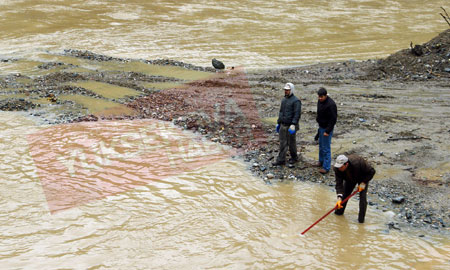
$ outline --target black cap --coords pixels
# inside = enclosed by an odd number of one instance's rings
[[[327,91],[324,87],[320,87],[318,91],[317,92],[318,95],[321,96],[327,95]]]

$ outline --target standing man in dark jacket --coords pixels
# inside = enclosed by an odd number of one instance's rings
[[[291,158],[288,163],[294,163],[298,161],[297,149],[296,144],[296,132],[299,128],[299,120],[301,116],[301,102],[294,94],[294,85],[291,83],[286,83],[284,89],[285,95],[281,103],[278,120],[277,121],[276,131],[279,133],[280,145],[279,155],[278,156],[276,162],[273,163],[274,166],[284,165],[288,148],[290,153]]]
[[[338,200],[336,204],[337,208],[334,213],[338,215],[343,215],[344,213],[347,202],[342,204],[342,200],[348,197],[352,192],[355,186],[358,184],[358,190],[360,195],[358,220],[360,223],[364,223],[365,216],[367,205],[367,197],[368,183],[373,177],[376,172],[374,168],[367,163],[368,162],[358,155],[338,155],[334,168],[336,183],[336,191]]]
[[[318,171],[323,174],[328,173],[331,167],[331,139],[333,134],[333,130],[337,120],[337,108],[335,102],[327,95],[327,91],[325,88],[321,87],[318,91],[317,115],[316,120],[318,122],[319,126],[318,132],[314,140],[319,140],[319,158],[318,167],[323,167]]]

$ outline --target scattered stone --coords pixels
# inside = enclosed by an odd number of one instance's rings
[[[407,211],[405,215],[408,220],[412,219],[412,213],[408,211],[408,213]]]
[[[392,199],[392,201],[393,203],[400,204],[404,202],[405,201],[405,197],[401,196],[399,196]]]
[[[412,47],[412,42],[411,45],[411,52],[416,56],[422,56],[423,54],[423,47],[420,45],[414,45],[416,46]]]
[[[382,79],[397,80],[411,80],[409,79],[424,81],[431,79],[449,78],[449,72],[445,69],[450,67],[444,65],[441,60],[446,59],[446,56],[450,50],[450,28],[426,43],[419,45],[411,46],[411,48],[405,49],[391,55],[385,59],[381,59],[372,67],[366,75],[361,77],[372,80]]]
[[[400,228],[397,223],[391,222],[389,223],[388,224],[389,229],[393,229],[400,230]]]
[[[424,222],[430,224],[432,223],[432,221],[431,217],[425,217],[427,218],[423,219]]]
[[[39,106],[29,101],[22,99],[7,99],[5,100],[1,100],[0,103],[0,110],[7,111],[27,111],[34,108]]]

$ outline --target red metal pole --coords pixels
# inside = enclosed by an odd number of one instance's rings
[[[300,234],[303,235],[314,226],[327,216],[337,208],[337,206],[336,206],[328,212],[314,223],[310,226],[304,231]],[[357,189],[345,199],[341,202],[343,203],[347,202],[349,199],[357,193],[358,193],[358,189]]]

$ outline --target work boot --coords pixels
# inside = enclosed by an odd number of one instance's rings
[[[358,216],[358,222],[360,223],[364,223],[365,219],[365,210],[363,213],[359,213]]]
[[[277,162],[273,162],[272,165],[275,166],[280,166],[285,165],[285,162],[283,161],[275,161]]]
[[[322,167],[323,164],[322,163],[318,161],[319,162],[314,163],[314,165],[312,166],[317,167]]]
[[[287,161],[291,164],[293,164],[299,161],[298,158],[293,159],[295,158],[291,158]]]
[[[326,174],[329,172],[323,168],[322,168],[318,171],[322,174]]]

